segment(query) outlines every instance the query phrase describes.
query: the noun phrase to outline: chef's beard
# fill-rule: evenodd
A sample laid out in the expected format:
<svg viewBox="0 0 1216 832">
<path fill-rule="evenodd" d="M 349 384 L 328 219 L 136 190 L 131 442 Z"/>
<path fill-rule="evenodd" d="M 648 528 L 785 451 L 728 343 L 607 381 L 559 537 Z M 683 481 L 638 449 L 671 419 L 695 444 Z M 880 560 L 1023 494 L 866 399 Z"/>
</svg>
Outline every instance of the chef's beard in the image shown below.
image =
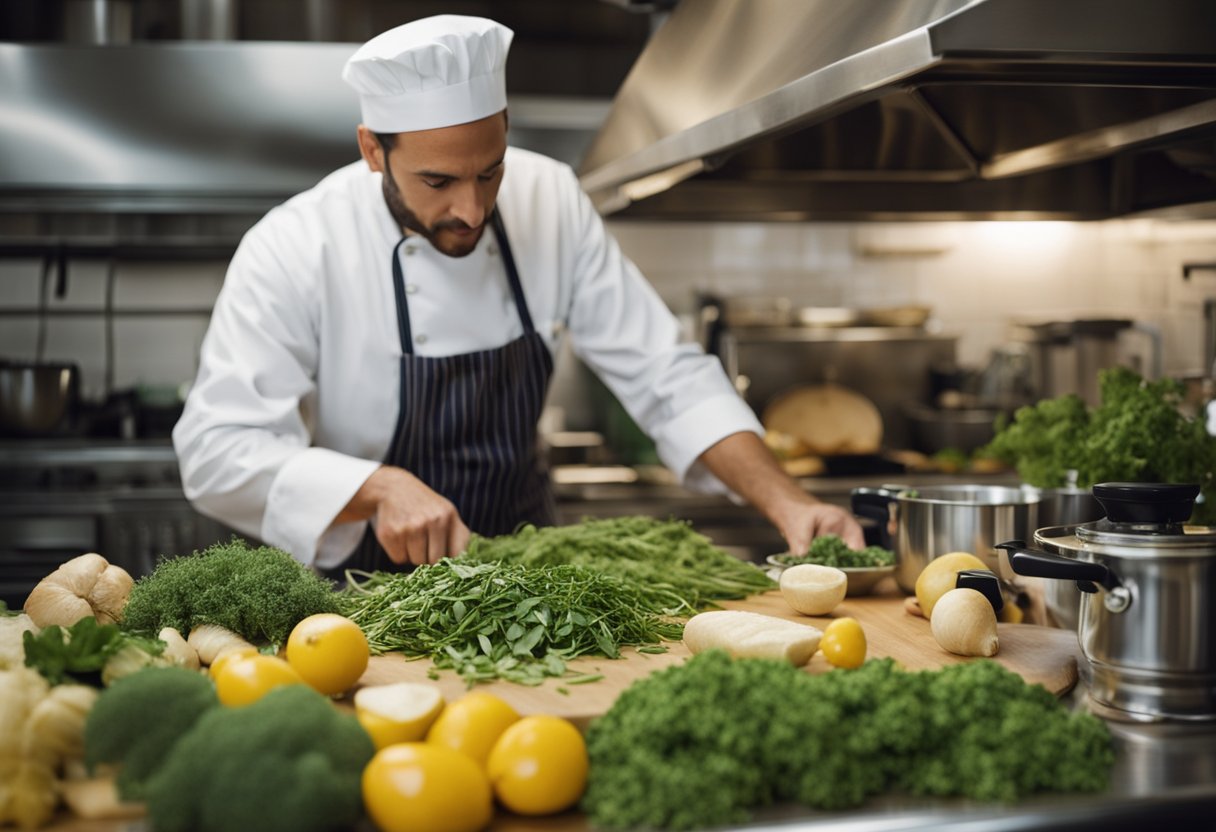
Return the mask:
<svg viewBox="0 0 1216 832">
<path fill-rule="evenodd" d="M 422 236 L 426 239 L 440 252 L 450 257 L 459 258 L 471 254 L 475 249 L 481 237 L 481 233 L 468 239 L 451 244 L 445 244 L 438 239 L 438 233 L 445 228 L 464 230 L 472 228 L 462 221 L 454 219 L 439 222 L 428 228 L 406 205 L 391 173 L 386 164 L 382 179 L 382 190 L 385 201 L 390 213 L 399 226 Z"/>
</svg>

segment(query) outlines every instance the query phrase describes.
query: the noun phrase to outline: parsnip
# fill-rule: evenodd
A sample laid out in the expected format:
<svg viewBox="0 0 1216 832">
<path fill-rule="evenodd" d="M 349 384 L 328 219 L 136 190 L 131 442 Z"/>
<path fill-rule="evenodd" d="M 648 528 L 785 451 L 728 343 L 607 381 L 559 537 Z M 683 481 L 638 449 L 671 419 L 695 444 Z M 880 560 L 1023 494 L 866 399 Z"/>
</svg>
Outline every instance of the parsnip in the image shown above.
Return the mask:
<svg viewBox="0 0 1216 832">
<path fill-rule="evenodd" d="M 774 617 L 743 611 L 719 610 L 697 614 L 686 623 L 683 642 L 694 655 L 710 649 L 721 648 L 738 658 L 773 658 L 786 660 L 795 666 L 801 666 L 807 663 L 818 648 L 822 633 L 816 628 Z"/>
</svg>

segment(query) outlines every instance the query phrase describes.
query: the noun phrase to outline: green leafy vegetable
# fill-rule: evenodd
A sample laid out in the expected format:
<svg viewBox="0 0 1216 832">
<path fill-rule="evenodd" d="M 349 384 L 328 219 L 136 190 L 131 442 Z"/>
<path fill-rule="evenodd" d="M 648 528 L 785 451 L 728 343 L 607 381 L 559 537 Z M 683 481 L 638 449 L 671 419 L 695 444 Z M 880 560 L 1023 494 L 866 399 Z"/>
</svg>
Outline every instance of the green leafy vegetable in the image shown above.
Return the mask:
<svg viewBox="0 0 1216 832">
<path fill-rule="evenodd" d="M 225 832 L 256 829 L 260 832 L 314 832 L 355 828 L 362 815 L 361 772 L 376 750 L 353 714 L 340 713 L 327 698 L 303 685 L 288 685 L 273 690 L 253 704 L 238 708 L 209 708 L 172 748 L 158 771 L 147 781 L 145 791 L 150 820 L 157 832 Z"/>
<path fill-rule="evenodd" d="M 282 645 L 297 622 L 312 614 L 337 611 L 337 597 L 331 585 L 283 551 L 272 547 L 249 548 L 243 541 L 236 539 L 228 543 L 218 544 L 193 555 L 162 560 L 152 573 L 136 582 L 124 609 L 122 625 L 127 631 L 155 633 L 168 626 L 186 635 L 199 624 L 215 624 L 232 631 L 249 641 Z"/>
<path fill-rule="evenodd" d="M 813 563 L 842 569 L 878 567 L 895 565 L 894 553 L 890 550 L 877 546 L 871 546 L 858 550 L 853 550 L 837 535 L 830 534 L 815 537 L 805 555 L 779 554 L 775 560 L 788 565 L 795 565 L 805 563 Z"/>
<path fill-rule="evenodd" d="M 1113 758 L 1108 728 L 1092 714 L 1070 712 L 1041 686 L 1031 686 L 993 662 L 980 660 L 935 671 L 903 672 L 890 659 L 872 660 L 860 668 L 812 675 L 775 660 L 732 660 L 721 651 L 711 651 L 634 683 L 589 730 L 590 780 L 581 805 L 597 829 L 694 829 L 746 822 L 752 809 L 783 801 L 796 801 L 820 810 L 851 808 L 890 788 L 922 795 L 961 795 L 980 800 L 1010 801 L 1038 791 L 1096 791 L 1105 788 Z"/>
<path fill-rule="evenodd" d="M 91 766 L 101 763 L 121 763 L 116 782 L 120 795 L 126 800 L 141 800 L 144 796 L 146 782 L 158 771 L 174 745 L 198 720 L 205 712 L 219 705 L 213 684 L 204 674 L 178 667 L 150 667 L 118 680 L 101 694 L 89 715 L 85 728 L 85 762 Z"/>
<path fill-rule="evenodd" d="M 1101 405 L 1090 410 L 1076 395 L 1063 396 L 1017 410 L 1011 423 L 998 423 L 998 433 L 982 453 L 1014 465 L 1023 480 L 1037 487 L 1056 488 L 1068 485 L 1069 471 L 1076 471 L 1076 485 L 1083 488 L 1109 481 L 1194 483 L 1200 485 L 1203 502 L 1196 507 L 1195 520 L 1204 523 L 1216 520 L 1216 439 L 1208 435 L 1203 419 L 1186 417 L 1180 410 L 1184 388 L 1180 382 L 1170 379 L 1147 381 L 1129 369 L 1120 367 L 1103 370 L 1099 376 Z"/>
<path fill-rule="evenodd" d="M 101 625 L 91 616 L 79 620 L 68 629 L 55 625 L 50 625 L 37 634 L 27 631 L 23 634 L 25 664 L 37 671 L 53 685 L 69 682 L 82 682 L 99 685 L 101 671 L 109 658 L 128 645 L 134 644 L 152 655 L 160 655 L 165 645 L 157 639 L 146 639 L 125 634 L 114 624 Z"/>
<path fill-rule="evenodd" d="M 400 651 L 408 657 L 430 657 L 437 667 L 454 669 L 471 684 L 499 678 L 526 685 L 540 684 L 546 677 L 564 676 L 568 660 L 590 654 L 616 658 L 622 645 L 649 645 L 681 638 L 682 624 L 649 611 L 654 601 L 635 584 L 579 565 L 529 566 L 493 562 L 469 564 L 462 558 L 421 566 L 409 574 L 378 574 L 342 596 L 344 613 L 362 628 L 374 652 Z M 667 604 L 679 606 L 673 597 Z"/>
<path fill-rule="evenodd" d="M 642 516 L 585 520 L 580 524 L 542 528 L 526 526 L 515 534 L 491 538 L 474 536 L 461 560 L 467 562 L 504 562 L 529 566 L 567 564 L 587 567 L 608 575 L 632 581 L 638 587 L 649 610 L 660 614 L 690 616 L 718 600 L 739 599 L 776 588 L 776 584 L 755 566 L 718 549 L 708 538 L 694 531 L 689 523 L 674 520 L 664 521 Z"/>
</svg>

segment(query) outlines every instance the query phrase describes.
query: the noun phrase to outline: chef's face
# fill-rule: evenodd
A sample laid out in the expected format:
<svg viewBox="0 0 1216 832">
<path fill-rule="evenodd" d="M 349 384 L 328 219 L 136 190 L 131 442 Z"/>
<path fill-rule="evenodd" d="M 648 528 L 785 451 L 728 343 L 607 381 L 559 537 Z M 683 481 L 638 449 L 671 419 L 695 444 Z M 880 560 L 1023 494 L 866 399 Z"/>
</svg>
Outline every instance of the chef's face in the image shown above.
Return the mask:
<svg viewBox="0 0 1216 832">
<path fill-rule="evenodd" d="M 507 121 L 505 111 L 475 122 L 436 129 L 395 134 L 389 146 L 383 146 L 375 134 L 362 125 L 358 127 L 361 153 L 371 169 L 382 173 L 384 198 L 393 217 L 402 228 L 425 236 L 440 252 L 453 257 L 463 257 L 472 252 L 481 238 L 501 184 L 506 147 Z"/>
</svg>

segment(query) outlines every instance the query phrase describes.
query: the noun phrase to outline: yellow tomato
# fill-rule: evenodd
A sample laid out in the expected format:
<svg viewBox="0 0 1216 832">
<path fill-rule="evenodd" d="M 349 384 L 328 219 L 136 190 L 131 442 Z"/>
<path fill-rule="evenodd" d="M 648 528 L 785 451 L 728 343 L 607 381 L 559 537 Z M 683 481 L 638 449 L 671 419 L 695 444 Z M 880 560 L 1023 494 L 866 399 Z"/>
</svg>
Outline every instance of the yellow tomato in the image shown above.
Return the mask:
<svg viewBox="0 0 1216 832">
<path fill-rule="evenodd" d="M 502 804 L 512 811 L 526 815 L 544 815 L 559 812 L 575 804 L 585 789 L 589 764 L 585 742 L 578 730 L 566 720 L 551 716 L 528 716 L 507 728 L 495 744 L 488 758 L 487 770 L 495 795 Z"/>
<path fill-rule="evenodd" d="M 243 646 L 224 651 L 219 654 L 208 668 L 208 672 L 212 679 L 215 679 L 224 666 L 230 661 L 238 657 L 258 655 L 258 648 L 251 646 Z"/>
<path fill-rule="evenodd" d="M 405 743 L 390 746 L 377 752 L 362 773 L 362 792 L 365 809 L 377 827 L 383 832 L 474 832 L 485 827 L 492 818 L 493 806 L 490 786 L 482 768 L 465 755 L 448 748 L 420 743 Z"/>
<path fill-rule="evenodd" d="M 293 628 L 286 645 L 286 659 L 308 685 L 325 695 L 338 695 L 347 690 L 357 682 L 367 668 L 370 653 L 367 640 L 359 626 L 349 619 L 335 614 L 323 613 L 306 617 Z"/>
<path fill-rule="evenodd" d="M 285 661 L 276 657 L 255 654 L 251 655 L 235 656 L 225 662 L 215 675 L 217 697 L 223 705 L 234 707 L 248 705 L 258 700 L 273 688 L 283 685 L 304 683 L 297 672 Z"/>
<path fill-rule="evenodd" d="M 820 647 L 827 661 L 835 667 L 846 668 L 857 668 L 864 662 L 867 650 L 867 643 L 863 629 L 856 619 L 849 617 L 843 617 L 834 620 L 825 628 Z"/>
<path fill-rule="evenodd" d="M 428 743 L 444 746 L 468 755 L 480 765 L 484 766 L 494 744 L 508 727 L 519 720 L 520 716 L 513 707 L 494 695 L 474 690 L 448 705 L 440 714 L 427 733 L 426 739 Z"/>
</svg>

